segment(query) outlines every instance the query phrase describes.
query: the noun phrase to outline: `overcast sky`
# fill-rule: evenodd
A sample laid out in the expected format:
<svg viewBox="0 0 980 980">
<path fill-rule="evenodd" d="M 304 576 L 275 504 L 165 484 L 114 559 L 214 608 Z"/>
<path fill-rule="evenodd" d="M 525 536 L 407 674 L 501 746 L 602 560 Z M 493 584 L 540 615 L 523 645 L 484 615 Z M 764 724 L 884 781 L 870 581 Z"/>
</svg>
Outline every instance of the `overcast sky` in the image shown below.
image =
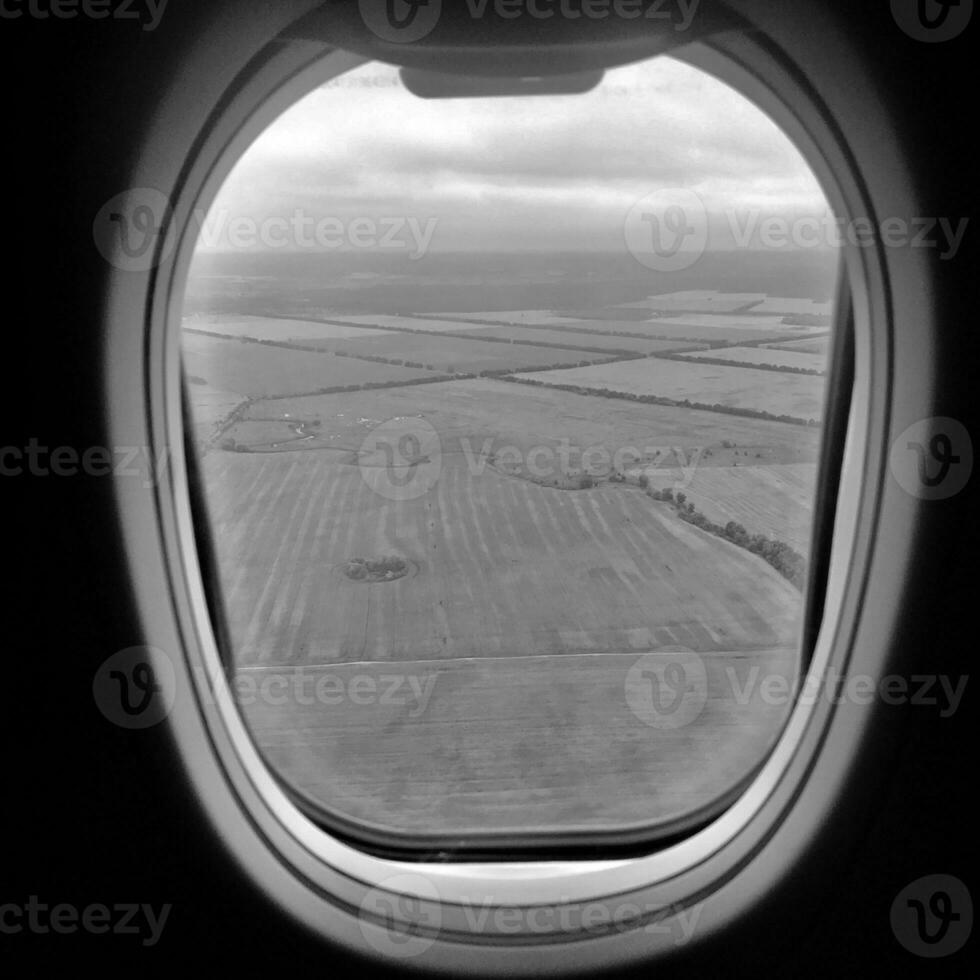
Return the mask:
<svg viewBox="0 0 980 980">
<path fill-rule="evenodd" d="M 309 94 L 265 131 L 237 165 L 211 210 L 209 248 L 227 249 L 227 221 L 232 217 L 289 219 L 298 211 L 312 220 L 411 217 L 422 223 L 437 218 L 429 250 L 486 249 L 623 249 L 623 219 L 637 200 L 659 189 L 694 189 L 712 215 L 756 209 L 764 215 L 825 215 L 828 207 L 814 176 L 796 149 L 768 117 L 729 87 L 698 70 L 666 57 L 609 71 L 593 93 L 563 97 L 421 100 L 401 87 L 394 67 L 368 64 Z"/>
</svg>

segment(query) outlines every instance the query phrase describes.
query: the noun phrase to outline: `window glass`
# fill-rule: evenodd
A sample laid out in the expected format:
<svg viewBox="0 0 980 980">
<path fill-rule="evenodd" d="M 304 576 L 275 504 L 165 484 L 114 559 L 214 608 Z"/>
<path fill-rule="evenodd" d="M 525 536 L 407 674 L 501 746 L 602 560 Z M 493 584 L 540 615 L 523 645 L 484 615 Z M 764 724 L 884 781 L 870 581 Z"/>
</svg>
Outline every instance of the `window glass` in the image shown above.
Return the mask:
<svg viewBox="0 0 980 980">
<path fill-rule="evenodd" d="M 837 226 L 810 167 L 774 123 L 741 95 L 696 68 L 663 58 L 610 71 L 589 93 L 527 97 L 420 99 L 405 89 L 395 68 L 371 63 L 328 82 L 277 119 L 240 159 L 200 226 L 183 319 L 182 359 L 230 637 L 228 660 L 240 709 L 265 760 L 314 811 L 402 839 L 441 837 L 467 845 L 487 834 L 548 835 L 643 828 L 666 833 L 728 794 L 764 759 L 789 711 L 801 666 L 800 636 L 837 270 Z"/>
</svg>

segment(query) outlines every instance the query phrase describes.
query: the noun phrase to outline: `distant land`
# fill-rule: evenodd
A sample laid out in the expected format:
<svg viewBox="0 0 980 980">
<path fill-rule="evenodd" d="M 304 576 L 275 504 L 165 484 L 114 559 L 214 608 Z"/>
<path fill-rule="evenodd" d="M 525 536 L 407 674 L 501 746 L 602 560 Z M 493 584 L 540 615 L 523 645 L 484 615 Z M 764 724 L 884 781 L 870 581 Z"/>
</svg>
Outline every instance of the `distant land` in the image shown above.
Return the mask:
<svg viewBox="0 0 980 980">
<path fill-rule="evenodd" d="M 452 310 L 460 312 L 518 308 L 584 310 L 642 301 L 652 294 L 701 289 L 707 284 L 721 292 L 756 293 L 826 302 L 833 298 L 838 258 L 835 252 L 812 250 L 785 252 L 744 250 L 706 253 L 688 270 L 662 274 L 643 268 L 629 253 L 538 253 L 431 253 L 413 261 L 402 254 L 360 253 L 200 253 L 192 266 L 185 311 L 259 312 L 271 308 L 283 312 L 326 307 L 341 313 L 420 313 Z"/>
</svg>

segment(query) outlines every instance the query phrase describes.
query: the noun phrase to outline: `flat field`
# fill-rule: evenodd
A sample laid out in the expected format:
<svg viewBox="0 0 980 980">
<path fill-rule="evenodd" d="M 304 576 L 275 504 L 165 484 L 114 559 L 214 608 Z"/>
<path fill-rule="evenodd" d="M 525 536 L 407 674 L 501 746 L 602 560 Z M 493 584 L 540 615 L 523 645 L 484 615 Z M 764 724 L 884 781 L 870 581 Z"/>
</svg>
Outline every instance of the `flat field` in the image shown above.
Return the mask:
<svg viewBox="0 0 980 980">
<path fill-rule="evenodd" d="M 475 475 L 461 455 L 444 456 L 433 487 L 416 499 L 391 500 L 375 491 L 358 466 L 335 454 L 313 451 L 276 454 L 210 453 L 205 459 L 223 582 L 237 664 L 322 664 L 647 651 L 678 643 L 698 652 L 748 651 L 793 644 L 802 605 L 799 592 L 757 556 L 681 522 L 667 504 L 659 504 L 638 490 L 612 486 L 580 491 L 555 490 L 487 469 Z M 398 555 L 410 561 L 414 574 L 389 583 L 366 584 L 346 578 L 343 567 L 351 557 Z"/>
<path fill-rule="evenodd" d="M 540 329 L 522 326 L 497 326 L 480 328 L 472 333 L 473 339 L 486 339 L 516 341 L 524 344 L 537 343 L 547 347 L 594 348 L 612 353 L 628 352 L 646 355 L 691 349 L 703 346 L 691 341 L 650 339 L 605 334 L 600 332 L 588 333 L 555 329 Z"/>
<path fill-rule="evenodd" d="M 809 550 L 817 467 L 815 463 L 758 464 L 752 457 L 751 451 L 737 467 L 699 465 L 683 487 L 689 501 L 712 521 L 724 525 L 730 520 L 742 524 L 750 534 L 760 533 L 788 544 L 804 556 Z M 666 468 L 646 470 L 651 488 L 660 490 L 679 487 L 687 475 L 682 470 Z"/>
<path fill-rule="evenodd" d="M 397 384 L 425 378 L 435 378 L 439 375 L 433 371 L 339 357 L 327 353 L 293 350 L 265 344 L 207 337 L 185 331 L 182 337 L 182 355 L 187 373 L 206 381 L 211 387 L 249 397 L 265 397 L 313 391 L 339 386 L 369 384 Z"/>
<path fill-rule="evenodd" d="M 830 337 L 825 336 L 807 338 L 796 341 L 785 341 L 764 345 L 768 349 L 791 351 L 818 355 L 826 359 L 829 353 Z"/>
<path fill-rule="evenodd" d="M 594 390 L 654 396 L 770 413 L 805 419 L 818 419 L 822 416 L 825 381 L 821 377 L 764 371 L 742 367 L 649 359 L 644 359 L 554 371 L 522 373 L 520 377 L 550 385 L 561 384 L 573 385 Z"/>
<path fill-rule="evenodd" d="M 187 329 L 236 338 L 243 337 L 259 340 L 287 340 L 291 338 L 322 339 L 372 336 L 377 332 L 357 327 L 288 318 L 253 316 L 239 316 L 224 314 L 200 314 L 184 318 L 183 327 Z"/>
<path fill-rule="evenodd" d="M 304 343 L 312 348 L 324 346 L 347 352 L 352 357 L 378 357 L 427 365 L 429 369 L 447 373 L 476 373 L 489 370 L 508 371 L 546 369 L 556 365 L 568 365 L 605 360 L 615 356 L 612 352 L 594 352 L 477 341 L 442 335 L 424 333 L 414 334 L 380 330 L 378 336 L 362 339 L 320 341 L 312 339 Z"/>
<path fill-rule="evenodd" d="M 708 351 L 686 353 L 682 356 L 695 360 L 706 358 L 750 366 L 755 365 L 771 365 L 775 367 L 787 367 L 824 372 L 828 366 L 826 357 L 817 353 L 810 353 L 800 350 L 790 350 L 771 347 L 730 347 Z"/>
</svg>

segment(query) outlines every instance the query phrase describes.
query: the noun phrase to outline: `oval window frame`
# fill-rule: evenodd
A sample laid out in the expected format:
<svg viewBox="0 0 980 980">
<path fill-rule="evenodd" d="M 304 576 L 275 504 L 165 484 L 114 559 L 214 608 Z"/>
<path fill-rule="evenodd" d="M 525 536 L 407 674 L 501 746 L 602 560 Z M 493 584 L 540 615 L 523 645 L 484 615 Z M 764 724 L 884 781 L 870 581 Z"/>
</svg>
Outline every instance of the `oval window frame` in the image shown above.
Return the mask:
<svg viewBox="0 0 980 980">
<path fill-rule="evenodd" d="M 743 797 L 707 828 L 646 858 L 607 862 L 424 865 L 426 879 L 435 883 L 440 903 L 440 925 L 424 953 L 426 968 L 453 970 L 472 963 L 468 950 L 479 945 L 482 969 L 511 976 L 521 971 L 530 944 L 556 966 L 597 967 L 675 947 L 663 932 L 643 927 L 667 922 L 733 881 L 779 829 L 803 790 L 833 721 L 858 732 L 867 725 L 869 712 L 859 706 L 822 703 L 796 706 L 777 745 Z M 403 887 L 391 886 L 394 899 L 412 895 L 403 876 L 420 873 L 418 865 L 375 858 L 335 841 L 295 809 L 262 763 L 222 678 L 196 550 L 186 473 L 182 464 L 183 424 L 180 402 L 177 339 L 189 254 L 184 241 L 154 268 L 146 298 L 147 346 L 145 386 L 151 450 L 169 452 L 173 470 L 152 491 L 173 616 L 181 642 L 180 674 L 194 698 L 180 699 L 168 723 L 177 750 L 200 793 L 217 772 L 224 783 L 205 804 L 218 826 L 226 825 L 229 805 L 245 815 L 255 836 L 247 841 L 240 826 L 229 846 L 252 874 L 301 920 L 330 938 L 362 951 L 373 929 L 383 938 L 385 927 L 358 913 L 383 881 L 397 877 Z M 885 470 L 891 382 L 890 307 L 886 264 L 879 248 L 844 247 L 843 256 L 851 288 L 855 331 L 855 386 L 835 526 L 835 538 L 824 620 L 809 669 L 847 669 L 869 573 Z M 820 177 L 837 216 L 873 215 L 869 194 L 838 130 L 821 112 L 817 98 L 776 54 L 748 36 L 730 35 L 671 55 L 713 73 L 764 108 L 799 147 Z M 243 128 L 245 118 L 259 129 L 314 86 L 365 59 L 298 42 L 275 53 L 221 107 L 214 126 L 203 134 L 172 198 L 174 227 L 187 228 L 192 209 L 224 180 L 219 160 L 231 166 L 252 137 Z M 586 902 L 631 903 L 651 912 L 628 931 L 616 929 L 573 937 L 566 934 L 472 935 L 463 907 L 481 904 L 481 896 L 497 906 L 550 907 Z M 738 914 L 742 901 L 713 904 L 705 931 L 715 930 Z M 881 649 L 862 652 L 865 665 L 884 659 Z M 794 857 L 784 850 L 774 876 L 784 873 Z M 838 766 L 841 782 L 849 761 Z M 796 852 L 805 846 L 797 834 Z"/>
</svg>

